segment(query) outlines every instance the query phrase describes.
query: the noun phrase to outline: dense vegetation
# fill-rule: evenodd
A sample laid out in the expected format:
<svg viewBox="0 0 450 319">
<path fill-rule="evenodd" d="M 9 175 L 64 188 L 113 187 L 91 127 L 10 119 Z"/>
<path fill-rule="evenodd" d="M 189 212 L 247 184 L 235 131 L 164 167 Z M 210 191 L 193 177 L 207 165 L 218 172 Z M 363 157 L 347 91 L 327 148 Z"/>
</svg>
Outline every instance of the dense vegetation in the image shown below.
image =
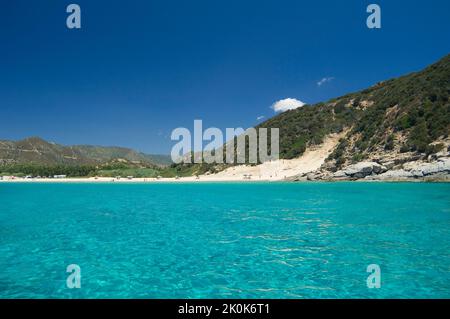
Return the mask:
<svg viewBox="0 0 450 319">
<path fill-rule="evenodd" d="M 0 176 L 25 176 L 29 175 L 35 177 L 39 176 L 42 177 L 52 177 L 55 175 L 66 175 L 69 177 L 81 177 L 88 176 L 96 172 L 96 168 L 93 166 L 84 165 L 80 166 L 58 165 L 50 165 L 28 164 L 13 164 L 11 165 L 6 165 L 0 166 Z"/>
<path fill-rule="evenodd" d="M 372 101 L 373 104 L 361 113 L 351 131 L 341 143 L 333 155 L 339 165 L 343 161 L 342 150 L 346 148 L 348 139 L 356 134 L 360 135 L 352 149 L 348 150 L 356 159 L 363 159 L 369 154 L 382 148 L 386 151 L 392 151 L 398 143 L 401 152 L 411 152 L 429 154 L 436 153 L 442 149 L 443 144 L 430 144 L 441 138 L 447 138 L 450 131 L 450 56 L 446 56 L 444 59 L 420 72 L 411 74 L 400 78 L 387 81 L 364 91 L 341 98 L 344 103 L 349 103 L 353 100 L 353 105 L 363 100 Z M 403 140 L 396 141 L 395 136 L 404 137 Z"/>
<path fill-rule="evenodd" d="M 350 127 L 351 131 L 347 134 L 346 138 L 342 140 L 332 156 L 339 163 L 344 161 L 343 157 L 346 150 L 350 153 L 355 161 L 363 159 L 370 153 L 380 149 L 387 151 L 393 150 L 396 144 L 401 142 L 394 139 L 397 133 L 405 137 L 405 141 L 401 145 L 401 152 L 409 151 L 428 154 L 438 152 L 443 145 L 429 145 L 439 138 L 448 136 L 450 129 L 450 56 L 446 56 L 442 60 L 420 72 L 383 82 L 363 91 L 351 94 L 323 103 L 286 112 L 263 123 L 260 127 L 280 127 L 280 157 L 285 158 L 293 158 L 302 154 L 308 145 L 320 144 L 325 136 L 330 133 L 340 132 L 344 127 Z M 349 141 L 353 136 L 357 142 L 348 151 Z"/>
<path fill-rule="evenodd" d="M 12 176 L 23 177 L 27 176 L 38 177 L 52 177 L 56 175 L 65 175 L 68 177 L 93 177 L 97 176 L 102 177 L 123 177 L 132 176 L 136 178 L 140 178 L 173 177 L 179 176 L 180 177 L 198 175 L 208 172 L 213 168 L 209 165 L 187 165 L 185 166 L 173 165 L 169 167 L 160 167 L 156 166 L 148 167 L 140 167 L 133 165 L 122 163 L 114 163 L 100 166 L 82 165 L 78 166 L 68 165 L 50 165 L 28 164 L 22 164 L 0 165 L 0 176 Z"/>
</svg>

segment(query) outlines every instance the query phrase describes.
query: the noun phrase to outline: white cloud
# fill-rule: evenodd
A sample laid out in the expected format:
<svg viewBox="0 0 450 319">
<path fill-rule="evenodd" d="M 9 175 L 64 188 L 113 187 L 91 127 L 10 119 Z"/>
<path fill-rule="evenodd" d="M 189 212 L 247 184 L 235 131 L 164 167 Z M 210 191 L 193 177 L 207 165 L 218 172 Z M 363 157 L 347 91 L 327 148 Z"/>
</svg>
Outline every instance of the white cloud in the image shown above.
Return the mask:
<svg viewBox="0 0 450 319">
<path fill-rule="evenodd" d="M 324 84 L 328 82 L 332 82 L 330 81 L 334 80 L 334 77 L 325 77 L 323 78 L 319 81 L 317 83 L 318 86 L 322 86 Z"/>
<path fill-rule="evenodd" d="M 263 119 L 266 117 L 262 115 L 260 116 L 259 116 L 256 118 L 258 121 Z"/>
<path fill-rule="evenodd" d="M 301 101 L 294 98 L 285 98 L 287 99 L 280 100 L 274 103 L 271 107 L 275 112 L 284 112 L 290 110 L 296 109 L 305 105 L 305 103 Z"/>
</svg>

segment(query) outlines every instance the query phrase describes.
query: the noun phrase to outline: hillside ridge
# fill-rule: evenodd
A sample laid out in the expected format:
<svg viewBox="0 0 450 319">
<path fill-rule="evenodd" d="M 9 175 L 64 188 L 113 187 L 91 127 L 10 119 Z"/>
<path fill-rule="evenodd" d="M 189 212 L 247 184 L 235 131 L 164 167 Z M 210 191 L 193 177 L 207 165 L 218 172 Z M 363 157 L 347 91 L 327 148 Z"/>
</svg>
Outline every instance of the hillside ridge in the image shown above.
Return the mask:
<svg viewBox="0 0 450 319">
<path fill-rule="evenodd" d="M 18 141 L 0 140 L 0 165 L 23 164 L 54 165 L 93 165 L 102 164 L 114 161 L 146 166 L 165 166 L 171 164 L 170 156 L 145 154 L 126 147 L 85 145 L 76 145 L 66 146 L 47 141 L 39 137 L 33 136 Z"/>
<path fill-rule="evenodd" d="M 280 137 L 279 141 L 280 159 L 285 160 L 300 158 L 307 150 L 320 145 L 331 135 L 346 132 L 320 169 L 322 176 L 329 176 L 349 166 L 362 162 L 373 162 L 390 167 L 400 168 L 404 164 L 410 162 L 426 162 L 446 155 L 450 150 L 450 54 L 421 71 L 413 72 L 400 77 L 380 82 L 366 89 L 312 105 L 308 105 L 281 113 L 256 126 L 256 128 L 279 128 Z M 221 164 L 187 164 L 178 164 L 177 169 L 181 171 L 188 169 L 199 174 L 214 173 L 227 169 L 231 165 Z"/>
</svg>

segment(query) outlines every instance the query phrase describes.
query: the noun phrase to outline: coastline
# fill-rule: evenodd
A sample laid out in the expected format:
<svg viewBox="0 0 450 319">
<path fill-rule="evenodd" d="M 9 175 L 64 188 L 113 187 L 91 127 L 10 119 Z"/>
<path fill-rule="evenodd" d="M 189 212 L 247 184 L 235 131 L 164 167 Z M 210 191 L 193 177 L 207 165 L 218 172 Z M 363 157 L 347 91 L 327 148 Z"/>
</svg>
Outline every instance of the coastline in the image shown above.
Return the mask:
<svg viewBox="0 0 450 319">
<path fill-rule="evenodd" d="M 228 167 L 216 173 L 181 177 L 135 177 L 131 174 L 123 175 L 118 173 L 116 177 L 68 177 L 64 175 L 56 175 L 52 178 L 37 178 L 32 176 L 18 177 L 13 175 L 0 177 L 0 183 L 8 183 L 12 182 L 21 183 L 154 183 L 239 182 L 332 182 L 348 181 L 369 182 L 441 182 L 446 183 L 450 182 L 450 152 L 444 151 L 437 153 L 432 157 L 418 159 L 407 154 L 399 159 L 393 153 L 391 156 L 374 159 L 369 159 L 345 166 L 337 170 L 332 168 L 326 161 L 336 148 L 339 142 L 346 135 L 347 129 L 338 134 L 331 134 L 326 137 L 322 144 L 308 147 L 302 155 L 292 159 L 280 159 L 255 165 L 242 164 Z"/>
<path fill-rule="evenodd" d="M 32 184 L 47 183 L 59 184 L 72 183 L 82 183 L 91 184 L 100 183 L 123 184 L 138 184 L 147 183 L 151 184 L 158 183 L 206 183 L 210 182 L 217 183 L 257 183 L 261 182 L 268 183 L 336 183 L 344 182 L 359 183 L 382 183 L 386 182 L 391 183 L 450 183 L 450 178 L 414 178 L 392 179 L 334 179 L 312 180 L 302 179 L 304 180 L 255 178 L 254 179 L 234 178 L 220 178 L 214 177 L 202 176 L 198 179 L 195 177 L 167 178 L 136 178 L 130 179 L 122 178 L 120 179 L 104 177 L 92 178 L 94 177 L 62 178 L 51 178 L 29 179 L 19 178 L 3 180 L 0 180 L 0 184 L 17 183 L 25 184 L 28 183 Z"/>
</svg>

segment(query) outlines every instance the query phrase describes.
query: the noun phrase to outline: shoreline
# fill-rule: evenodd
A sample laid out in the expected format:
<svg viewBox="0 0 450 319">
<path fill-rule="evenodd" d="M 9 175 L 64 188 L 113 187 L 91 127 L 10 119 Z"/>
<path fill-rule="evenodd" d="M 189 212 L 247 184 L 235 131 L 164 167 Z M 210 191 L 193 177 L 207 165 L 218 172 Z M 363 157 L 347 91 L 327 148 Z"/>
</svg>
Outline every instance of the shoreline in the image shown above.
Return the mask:
<svg viewBox="0 0 450 319">
<path fill-rule="evenodd" d="M 8 183 L 12 182 L 19 183 L 171 183 L 238 182 L 242 183 L 255 182 L 351 182 L 408 182 L 450 183 L 450 152 L 444 151 L 435 155 L 435 158 L 421 159 L 415 159 L 411 157 L 404 158 L 406 162 L 396 162 L 395 158 L 369 159 L 345 166 L 336 171 L 325 162 L 336 148 L 339 142 L 345 136 L 347 129 L 338 134 L 329 134 L 324 140 L 322 144 L 308 147 L 301 156 L 291 159 L 280 159 L 266 162 L 255 165 L 244 164 L 229 166 L 218 172 L 198 175 L 179 177 L 134 177 L 133 175 L 145 175 L 140 173 L 118 174 L 108 177 L 97 176 L 87 177 L 67 177 L 67 175 L 49 175 L 53 178 L 26 176 L 21 174 L 19 178 L 13 175 L 5 176 L 0 176 L 0 183 Z M 74 174 L 89 174 L 86 172 L 75 172 Z M 40 176 L 49 176 L 47 173 Z"/>
<path fill-rule="evenodd" d="M 253 179 L 221 178 L 212 178 L 204 177 L 198 179 L 194 177 L 168 178 L 138 178 L 128 179 L 124 178 L 120 179 L 103 177 L 93 178 L 87 178 L 75 177 L 73 178 L 52 178 L 30 179 L 19 178 L 3 180 L 0 180 L 0 184 L 17 183 L 23 184 L 28 183 L 32 184 L 47 183 L 59 184 L 74 183 L 80 183 L 93 184 L 97 183 L 120 184 L 136 184 L 179 183 L 206 183 L 210 182 L 215 183 L 257 183 L 261 182 L 268 183 L 331 183 L 354 182 L 359 183 L 363 182 L 372 183 L 381 183 L 385 182 L 390 183 L 450 183 L 450 179 L 416 179 L 412 178 L 406 179 L 388 179 L 384 180 L 358 179 L 354 180 L 350 179 L 334 179 L 312 180 L 267 179 Z"/>
</svg>

